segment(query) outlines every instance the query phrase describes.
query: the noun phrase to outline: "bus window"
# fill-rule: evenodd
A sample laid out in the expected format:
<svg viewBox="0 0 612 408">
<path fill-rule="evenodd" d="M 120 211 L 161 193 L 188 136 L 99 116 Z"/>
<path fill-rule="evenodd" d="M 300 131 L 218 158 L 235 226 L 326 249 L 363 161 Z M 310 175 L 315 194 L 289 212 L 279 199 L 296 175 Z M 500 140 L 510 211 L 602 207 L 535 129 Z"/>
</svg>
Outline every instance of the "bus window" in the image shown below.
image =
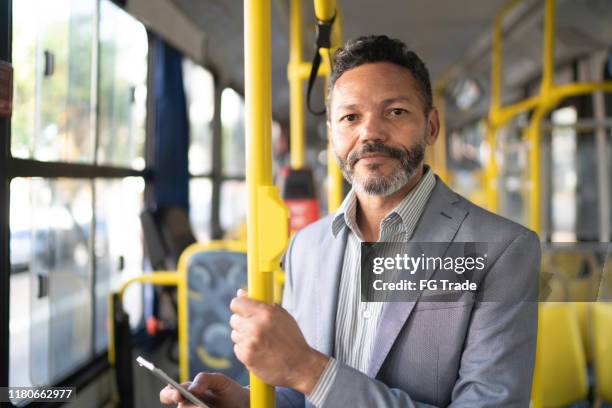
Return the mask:
<svg viewBox="0 0 612 408">
<path fill-rule="evenodd" d="M 100 2 L 99 66 L 99 146 L 97 159 L 99 164 L 127 167 L 143 169 L 145 165 L 144 157 L 147 65 L 148 40 L 144 26 L 108 0 Z"/>
<path fill-rule="evenodd" d="M 189 212 L 191 224 L 195 235 L 199 242 L 207 242 L 211 237 L 211 228 L 210 230 L 211 218 L 212 188 L 212 183 L 210 179 L 197 177 L 190 180 L 189 187 L 189 191 L 190 207 Z"/>
<path fill-rule="evenodd" d="M 192 227 L 198 241 L 205 242 L 211 238 L 212 183 L 211 179 L 213 155 L 212 151 L 214 106 L 215 90 L 214 78 L 209 71 L 184 57 L 183 62 L 183 79 L 186 97 L 189 125 L 189 172 L 191 176 L 189 187 L 189 194 L 190 204 L 189 213 Z"/>
<path fill-rule="evenodd" d="M 10 242 L 11 252 L 9 342 L 9 385 L 55 385 L 95 359 L 107 346 L 107 294 L 118 287 L 118 283 L 143 272 L 142 237 L 138 216 L 143 206 L 144 173 L 132 170 L 144 168 L 144 133 L 147 63 L 147 39 L 145 27 L 108 0 L 98 0 L 45 2 L 26 0 L 15 3 L 13 8 L 15 88 L 15 114 L 11 121 L 11 152 L 18 163 L 10 187 Z M 124 304 L 134 327 L 142 321 L 142 290 L 135 286 L 126 292 Z M 110 173 L 98 164 L 115 166 Z M 95 64 L 96 48 L 101 58 Z"/>
<path fill-rule="evenodd" d="M 222 91 L 221 100 L 221 113 L 223 164 L 223 176 L 245 176 L 245 142 L 244 138 L 245 124 L 245 107 L 243 98 L 237 92 L 230 88 L 227 88 Z"/>
<path fill-rule="evenodd" d="M 27 179 L 17 178 L 10 183 L 15 194 L 11 203 L 14 237 L 22 235 L 30 238 L 25 249 L 19 250 L 19 240 L 11 239 L 17 250 L 28 254 L 28 273 L 16 273 L 11 276 L 11 308 L 13 315 L 11 319 L 11 380 L 27 379 L 31 385 L 49 384 L 67 374 L 90 357 L 92 304 L 90 294 L 90 286 L 92 269 L 90 256 L 92 209 L 92 192 L 90 181 L 63 179 Z M 29 296 L 15 292 L 20 287 L 29 287 Z M 25 217 L 30 217 L 29 225 L 22 222 Z M 29 314 L 23 312 L 29 309 Z"/>
<path fill-rule="evenodd" d="M 33 220 L 31 216 L 32 210 L 30 203 L 30 180 L 22 178 L 17 178 L 11 181 L 10 226 L 11 231 L 10 250 L 11 273 L 10 278 L 10 303 L 9 334 L 10 338 L 9 379 L 11 386 L 22 385 L 31 385 L 29 368 L 30 364 L 30 355 L 29 351 L 30 337 L 31 291 L 29 272 L 33 240 L 32 231 Z"/>
<path fill-rule="evenodd" d="M 551 241 L 556 242 L 576 242 L 576 190 L 577 184 L 576 161 L 576 129 L 570 125 L 577 123 L 577 112 L 575 107 L 569 106 L 552 111 L 552 120 L 553 126 L 551 136 L 551 175 L 552 179 L 551 214 Z"/>
<path fill-rule="evenodd" d="M 214 80 L 212 74 L 207 70 L 184 57 L 183 62 L 183 79 L 187 101 L 189 124 L 190 143 L 189 150 L 189 171 L 191 175 L 203 175 L 212 172 L 212 123 L 214 112 Z"/>
<path fill-rule="evenodd" d="M 20 51 L 15 53 L 14 67 L 19 76 L 15 79 L 15 115 L 12 120 L 12 136 L 14 143 L 11 149 L 13 156 L 48 161 L 92 162 L 94 142 L 91 130 L 92 88 L 92 44 L 95 28 L 96 4 L 95 0 L 77 1 L 61 0 L 57 2 L 45 2 L 26 0 L 14 4 L 15 49 Z"/>
<path fill-rule="evenodd" d="M 220 221 L 222 229 L 226 232 L 232 233 L 246 221 L 247 197 L 247 187 L 245 181 L 227 180 L 223 182 L 221 189 L 221 206 Z"/>
<path fill-rule="evenodd" d="M 143 246 L 141 226 L 139 220 L 139 215 L 143 208 L 144 181 L 140 178 L 134 177 L 128 177 L 123 179 L 111 180 L 95 180 L 95 202 L 96 232 L 94 249 L 96 274 L 95 275 L 95 352 L 102 352 L 108 346 L 108 333 L 106 329 L 108 310 L 107 305 L 109 292 L 118 290 L 121 283 L 142 273 Z M 130 322 L 133 329 L 140 324 L 143 318 L 142 301 L 142 292 L 136 287 L 129 287 L 124 296 L 124 308 L 129 311 Z"/>
<path fill-rule="evenodd" d="M 528 150 L 528 146 L 522 135 L 522 131 L 525 121 L 525 117 L 519 116 L 500 129 L 497 136 L 498 142 L 495 148 L 496 159 L 499 164 L 500 170 L 499 187 L 499 213 L 510 219 L 519 223 L 524 223 L 526 218 L 527 204 L 525 197 L 526 191 L 526 183 L 523 181 L 526 179 Z"/>
</svg>

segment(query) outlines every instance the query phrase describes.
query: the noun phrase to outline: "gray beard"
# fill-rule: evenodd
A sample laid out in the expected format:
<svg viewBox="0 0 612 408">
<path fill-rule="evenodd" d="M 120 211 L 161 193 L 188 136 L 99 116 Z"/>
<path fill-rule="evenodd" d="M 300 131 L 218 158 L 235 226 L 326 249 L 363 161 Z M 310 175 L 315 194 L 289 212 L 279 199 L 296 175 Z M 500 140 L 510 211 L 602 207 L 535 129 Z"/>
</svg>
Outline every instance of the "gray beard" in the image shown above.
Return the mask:
<svg viewBox="0 0 612 408">
<path fill-rule="evenodd" d="M 359 177 L 355 177 L 354 168 L 347 163 L 341 160 L 337 154 L 335 154 L 344 177 L 357 193 L 361 193 L 374 196 L 386 197 L 395 193 L 406 185 L 418 171 L 423 160 L 425 148 L 424 144 L 419 144 L 412 149 L 407 155 L 400 160 L 400 167 L 389 176 L 375 175 L 366 176 L 364 180 Z"/>
<path fill-rule="evenodd" d="M 386 176 L 367 176 L 365 180 L 362 180 L 358 177 L 351 176 L 351 180 L 350 182 L 357 193 L 364 193 L 368 195 L 386 197 L 395 193 L 405 186 L 416 173 L 417 169 L 413 169 L 407 170 L 403 168 L 399 168 L 390 175 Z"/>
</svg>

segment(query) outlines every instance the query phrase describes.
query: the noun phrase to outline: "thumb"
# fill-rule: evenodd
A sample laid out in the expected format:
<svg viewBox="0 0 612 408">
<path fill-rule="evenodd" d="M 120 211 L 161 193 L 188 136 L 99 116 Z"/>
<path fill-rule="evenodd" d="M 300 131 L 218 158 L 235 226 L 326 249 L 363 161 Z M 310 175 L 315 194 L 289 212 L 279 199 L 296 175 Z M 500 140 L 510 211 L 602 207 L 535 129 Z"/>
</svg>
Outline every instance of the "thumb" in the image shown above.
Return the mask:
<svg viewBox="0 0 612 408">
<path fill-rule="evenodd" d="M 188 389 L 190 392 L 197 396 L 204 397 L 208 390 L 216 393 L 221 393 L 231 385 L 231 380 L 227 377 L 221 374 L 213 373 L 198 373 Z"/>
</svg>

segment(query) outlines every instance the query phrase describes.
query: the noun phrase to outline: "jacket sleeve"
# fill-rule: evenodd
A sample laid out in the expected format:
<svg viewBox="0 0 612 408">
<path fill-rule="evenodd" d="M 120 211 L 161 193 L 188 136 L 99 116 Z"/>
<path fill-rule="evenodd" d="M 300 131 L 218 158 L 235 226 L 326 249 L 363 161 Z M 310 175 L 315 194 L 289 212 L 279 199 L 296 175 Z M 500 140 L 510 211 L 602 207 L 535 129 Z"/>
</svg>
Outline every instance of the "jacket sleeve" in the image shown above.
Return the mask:
<svg viewBox="0 0 612 408">
<path fill-rule="evenodd" d="M 462 354 L 458 376 L 452 392 L 450 407 L 456 408 L 493 407 L 528 407 L 535 359 L 537 328 L 537 307 L 538 277 L 540 262 L 540 245 L 536 234 L 526 231 L 517 236 L 502 252 L 490 269 L 481 285 L 485 297 L 478 300 L 474 307 Z M 329 394 L 323 404 L 324 408 L 369 407 L 413 407 L 424 408 L 433 406 L 413 400 L 409 394 L 402 390 L 392 388 L 340 362 L 339 367 Z"/>
<path fill-rule="evenodd" d="M 293 286 L 293 280 L 291 274 L 291 253 L 295 239 L 298 235 L 297 233 L 291 240 L 284 255 L 282 264 L 285 274 L 285 283 L 283 292 L 282 305 L 289 313 L 293 315 L 292 310 Z M 297 391 L 286 387 L 276 387 L 276 408 L 303 408 L 305 405 L 305 396 Z"/>
</svg>

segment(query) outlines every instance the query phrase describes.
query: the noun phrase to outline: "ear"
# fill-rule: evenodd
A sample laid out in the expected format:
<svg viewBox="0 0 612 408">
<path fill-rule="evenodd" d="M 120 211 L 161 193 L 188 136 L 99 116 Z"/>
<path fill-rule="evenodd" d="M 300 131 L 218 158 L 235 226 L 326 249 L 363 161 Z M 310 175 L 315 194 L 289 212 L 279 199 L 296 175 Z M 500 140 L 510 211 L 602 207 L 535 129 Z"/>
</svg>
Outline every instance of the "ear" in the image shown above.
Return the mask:
<svg viewBox="0 0 612 408">
<path fill-rule="evenodd" d="M 425 141 L 427 145 L 433 145 L 437 139 L 440 129 L 439 114 L 437 108 L 433 107 L 427 116 L 427 133 L 425 137 Z"/>
</svg>

